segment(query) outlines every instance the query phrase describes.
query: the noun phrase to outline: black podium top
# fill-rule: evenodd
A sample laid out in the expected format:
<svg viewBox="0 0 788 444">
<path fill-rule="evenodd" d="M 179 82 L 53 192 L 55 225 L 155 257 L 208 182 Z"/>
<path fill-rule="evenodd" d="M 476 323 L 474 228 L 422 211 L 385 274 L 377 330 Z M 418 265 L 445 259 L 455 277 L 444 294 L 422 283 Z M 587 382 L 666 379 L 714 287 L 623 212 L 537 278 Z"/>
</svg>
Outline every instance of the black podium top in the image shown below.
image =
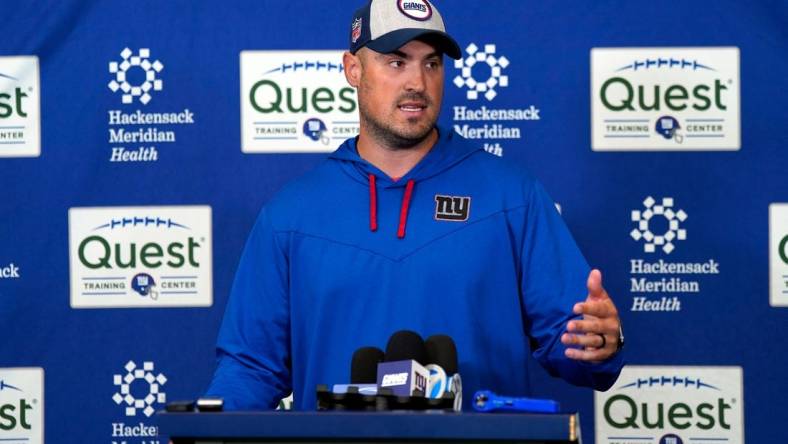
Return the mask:
<svg viewBox="0 0 788 444">
<path fill-rule="evenodd" d="M 543 414 L 506 414 L 395 412 L 295 412 L 276 411 L 268 412 L 176 413 L 161 412 L 157 414 L 160 435 L 169 435 L 174 444 L 218 442 L 267 442 L 311 443 L 322 442 L 353 442 L 360 443 L 385 442 L 390 443 L 403 442 L 414 443 L 441 442 L 574 443 L 579 442 L 579 419 L 577 413 Z"/>
</svg>

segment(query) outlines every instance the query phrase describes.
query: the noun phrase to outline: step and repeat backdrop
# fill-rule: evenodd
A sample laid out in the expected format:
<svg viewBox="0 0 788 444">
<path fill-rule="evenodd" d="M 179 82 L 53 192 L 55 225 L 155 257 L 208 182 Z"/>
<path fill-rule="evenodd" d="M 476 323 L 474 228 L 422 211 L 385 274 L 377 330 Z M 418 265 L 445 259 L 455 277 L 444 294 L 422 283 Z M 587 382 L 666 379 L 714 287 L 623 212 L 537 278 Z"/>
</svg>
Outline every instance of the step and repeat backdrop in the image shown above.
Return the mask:
<svg viewBox="0 0 788 444">
<path fill-rule="evenodd" d="M 195 398 L 206 388 L 214 367 L 214 343 L 240 253 L 258 211 L 285 182 L 311 169 L 358 129 L 356 94 L 345 82 L 341 60 L 357 1 L 84 1 L 36 2 L 0 0 L 0 327 L 0 441 L 12 443 L 164 443 L 152 414 L 170 400 Z M 615 386 L 603 394 L 572 387 L 533 366 L 532 395 L 559 399 L 567 410 L 581 410 L 585 441 L 605 444 L 781 443 L 786 414 L 780 402 L 788 387 L 784 334 L 788 323 L 788 161 L 786 78 L 788 74 L 788 3 L 781 1 L 614 2 L 460 1 L 435 1 L 464 51 L 462 61 L 445 60 L 446 87 L 440 122 L 495 155 L 527 167 L 546 185 L 590 263 L 603 271 L 605 284 L 621 312 L 627 338 L 627 366 Z"/>
</svg>

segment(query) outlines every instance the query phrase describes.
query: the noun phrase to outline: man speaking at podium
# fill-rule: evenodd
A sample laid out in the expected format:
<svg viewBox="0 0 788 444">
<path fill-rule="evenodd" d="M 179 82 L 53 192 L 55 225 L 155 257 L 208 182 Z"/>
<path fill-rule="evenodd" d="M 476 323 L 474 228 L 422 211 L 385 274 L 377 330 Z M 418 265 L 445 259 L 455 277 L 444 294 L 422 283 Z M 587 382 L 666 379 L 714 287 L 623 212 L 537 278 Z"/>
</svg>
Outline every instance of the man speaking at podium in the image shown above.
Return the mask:
<svg viewBox="0 0 788 444">
<path fill-rule="evenodd" d="M 436 126 L 444 89 L 444 55 L 458 60 L 462 54 L 455 40 L 446 33 L 440 13 L 428 0 L 372 0 L 355 12 L 348 30 L 350 45 L 343 58 L 346 79 L 357 91 L 360 114 L 360 134 L 347 140 L 316 169 L 285 186 L 260 212 L 242 255 L 217 342 L 218 365 L 207 395 L 224 397 L 225 409 L 271 409 L 292 391 L 296 409 L 315 410 L 315 385 L 347 382 L 352 353 L 363 345 L 383 346 L 391 333 L 408 328 L 425 336 L 444 332 L 456 342 L 465 393 L 486 389 L 517 396 L 528 396 L 527 353 L 531 353 L 547 371 L 573 384 L 603 390 L 612 386 L 622 367 L 620 321 L 615 306 L 603 287 L 600 271 L 591 271 L 542 185 L 524 170 L 484 151 L 446 128 Z"/>
</svg>

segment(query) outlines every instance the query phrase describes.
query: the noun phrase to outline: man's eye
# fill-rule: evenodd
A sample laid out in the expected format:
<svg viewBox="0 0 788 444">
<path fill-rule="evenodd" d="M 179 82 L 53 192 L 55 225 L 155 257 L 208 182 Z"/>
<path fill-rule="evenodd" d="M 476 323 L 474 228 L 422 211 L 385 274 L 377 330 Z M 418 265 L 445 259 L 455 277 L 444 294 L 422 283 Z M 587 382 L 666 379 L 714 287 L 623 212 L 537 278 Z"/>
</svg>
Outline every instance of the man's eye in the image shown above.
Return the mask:
<svg viewBox="0 0 788 444">
<path fill-rule="evenodd" d="M 397 68 L 402 66 L 403 64 L 404 63 L 400 60 L 393 60 L 389 62 L 389 66 Z"/>
<path fill-rule="evenodd" d="M 436 69 L 440 68 L 441 64 L 439 61 L 431 61 L 427 62 L 427 67 L 431 69 Z"/>
</svg>

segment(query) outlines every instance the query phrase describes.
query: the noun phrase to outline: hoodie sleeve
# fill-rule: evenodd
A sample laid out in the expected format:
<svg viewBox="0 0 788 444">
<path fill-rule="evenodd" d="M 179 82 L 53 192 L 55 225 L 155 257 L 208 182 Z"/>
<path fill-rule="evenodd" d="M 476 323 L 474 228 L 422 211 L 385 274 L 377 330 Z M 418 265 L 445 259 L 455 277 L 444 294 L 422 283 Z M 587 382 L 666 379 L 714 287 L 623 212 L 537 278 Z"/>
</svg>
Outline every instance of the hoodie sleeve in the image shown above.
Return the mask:
<svg viewBox="0 0 788 444">
<path fill-rule="evenodd" d="M 553 201 L 538 182 L 534 182 L 528 191 L 529 197 L 521 215 L 525 218 L 522 240 L 521 259 L 521 295 L 523 302 L 526 332 L 530 337 L 532 353 L 539 363 L 553 376 L 559 376 L 574 385 L 590 387 L 599 390 L 606 390 L 615 382 L 623 364 L 621 352 L 606 361 L 595 364 L 573 360 L 565 356 L 566 347 L 560 340 L 569 320 L 581 317 L 574 314 L 572 310 L 575 303 L 585 300 L 587 296 L 586 282 L 590 269 L 558 212 Z"/>
<path fill-rule="evenodd" d="M 248 239 L 238 267 L 217 342 L 217 367 L 206 395 L 223 397 L 225 410 L 273 409 L 280 400 L 291 392 L 290 327 L 288 288 L 288 271 L 286 254 L 279 244 L 269 216 L 263 208 Z"/>
</svg>

